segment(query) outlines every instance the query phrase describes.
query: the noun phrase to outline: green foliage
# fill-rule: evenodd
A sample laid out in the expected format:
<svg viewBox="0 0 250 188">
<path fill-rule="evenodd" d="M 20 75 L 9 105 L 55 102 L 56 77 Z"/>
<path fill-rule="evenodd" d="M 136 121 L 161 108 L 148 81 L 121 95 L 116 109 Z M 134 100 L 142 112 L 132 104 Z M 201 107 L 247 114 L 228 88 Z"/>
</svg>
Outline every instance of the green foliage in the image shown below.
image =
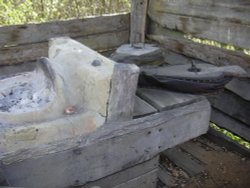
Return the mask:
<svg viewBox="0 0 250 188">
<path fill-rule="evenodd" d="M 242 52 L 247 55 L 250 55 L 250 50 L 248 49 L 242 49 L 244 48 L 237 47 L 233 45 L 225 44 L 215 41 L 206 39 L 202 39 L 200 38 L 194 37 L 191 35 L 184 35 L 184 37 L 188 39 L 193 41 L 194 42 L 207 45 L 214 46 L 220 48 L 226 49 L 232 51 L 237 51 Z"/>
<path fill-rule="evenodd" d="M 49 21 L 58 20 L 63 20 L 75 18 L 80 18 L 88 16 L 108 14 L 115 13 L 128 12 L 130 9 L 130 0 L 0 0 L 0 25 L 22 24 L 25 23 L 33 23 Z"/>
<path fill-rule="evenodd" d="M 236 135 L 235 135 L 227 130 L 219 127 L 216 124 L 212 123 L 210 125 L 211 129 L 212 128 L 219 132 L 223 133 L 225 135 L 233 140 L 249 149 L 250 149 L 250 143 L 242 138 Z"/>
</svg>

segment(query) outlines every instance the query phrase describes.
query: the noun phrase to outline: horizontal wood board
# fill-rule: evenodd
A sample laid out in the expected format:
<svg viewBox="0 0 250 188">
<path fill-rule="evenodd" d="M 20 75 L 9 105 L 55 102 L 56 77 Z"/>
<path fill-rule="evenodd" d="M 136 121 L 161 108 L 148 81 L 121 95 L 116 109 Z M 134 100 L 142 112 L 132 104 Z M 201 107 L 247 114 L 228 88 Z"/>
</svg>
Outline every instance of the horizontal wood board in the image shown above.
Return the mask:
<svg viewBox="0 0 250 188">
<path fill-rule="evenodd" d="M 0 47 L 8 46 L 13 45 L 30 44 L 43 42 L 47 42 L 51 38 L 61 36 L 68 36 L 74 38 L 104 33 L 108 33 L 116 31 L 129 30 L 129 14 L 122 14 L 124 15 L 108 16 L 102 16 L 90 18 L 77 19 L 73 20 L 52 22 L 36 24 L 30 24 L 20 25 L 6 26 L 0 27 Z"/>
<path fill-rule="evenodd" d="M 95 50 L 102 51 L 113 49 L 129 41 L 129 14 L 124 15 L 110 16 L 105 17 L 88 18 L 81 20 L 75 20 L 55 22 L 38 24 L 30 24 L 26 25 L 10 26 L 0 27 L 0 65 L 11 64 L 36 60 L 37 58 L 45 56 L 46 58 L 48 55 L 48 39 L 55 37 L 68 36 L 78 41 Z M 14 38 L 10 36 L 16 34 L 18 37 Z"/>
<path fill-rule="evenodd" d="M 250 29 L 249 16 L 250 4 L 246 2 L 242 2 L 241 6 L 234 4 L 236 3 L 221 1 L 224 3 L 216 3 L 212 2 L 208 3 L 204 0 L 203 1 L 199 0 L 187 1 L 182 0 L 180 1 L 166 1 L 162 0 L 156 1 L 151 0 L 149 4 L 149 8 L 148 13 L 150 18 L 164 27 L 174 30 L 178 30 L 183 32 L 197 37 L 204 38 L 217 41 L 223 43 L 235 45 L 239 47 L 244 48 L 250 49 L 250 44 L 248 40 L 245 40 L 249 37 Z"/>
</svg>

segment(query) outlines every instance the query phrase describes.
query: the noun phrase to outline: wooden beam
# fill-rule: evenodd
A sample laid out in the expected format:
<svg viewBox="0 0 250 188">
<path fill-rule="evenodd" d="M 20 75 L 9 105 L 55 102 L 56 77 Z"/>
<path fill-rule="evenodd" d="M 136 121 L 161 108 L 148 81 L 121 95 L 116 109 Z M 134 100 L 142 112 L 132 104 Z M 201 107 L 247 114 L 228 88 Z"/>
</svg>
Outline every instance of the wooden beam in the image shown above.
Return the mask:
<svg viewBox="0 0 250 188">
<path fill-rule="evenodd" d="M 97 187 L 105 188 L 109 188 L 117 186 L 123 186 L 124 184 L 128 185 L 130 182 L 134 182 L 134 180 L 140 178 L 146 174 L 147 174 L 158 169 L 159 161 L 159 156 L 157 156 L 149 160 L 127 169 L 125 169 L 116 173 L 100 179 L 92 182 L 90 182 L 81 187 L 82 188 L 92 188 L 96 186 Z M 157 179 L 154 174 L 154 176 L 152 177 L 146 176 L 148 177 L 152 180 L 154 181 Z M 155 177 L 155 179 L 153 178 L 154 177 Z M 150 184 L 152 183 L 151 181 Z"/>
<path fill-rule="evenodd" d="M 48 42 L 43 42 L 41 43 L 36 43 L 16 46 L 12 47 L 4 48 L 0 48 L 0 65 L 12 64 L 16 64 L 29 61 L 33 61 L 41 57 L 47 57 L 48 55 Z M 113 49 L 129 41 L 129 30 L 127 29 L 128 30 L 110 32 L 106 33 L 89 35 L 88 36 L 73 38 L 74 39 L 95 50 L 102 50 L 100 51 L 106 50 Z"/>
<path fill-rule="evenodd" d="M 148 11 L 150 18 L 162 26 L 169 29 L 181 31 L 187 34 L 190 34 L 196 37 L 203 38 L 237 46 L 243 48 L 250 49 L 250 43 L 246 40 L 249 36 L 250 31 L 249 12 L 250 8 L 249 4 L 244 4 L 247 9 L 243 7 L 241 8 L 234 6 L 230 7 L 231 12 L 226 11 L 220 7 L 216 7 L 217 9 L 217 16 L 214 10 L 215 5 L 210 4 L 210 6 L 200 4 L 197 6 L 193 5 L 193 3 L 188 4 L 184 1 L 173 3 L 169 1 L 160 0 L 158 1 L 151 1 Z M 191 8 L 184 10 L 182 9 L 187 6 L 191 6 Z M 202 6 L 204 10 L 197 11 Z M 227 7 L 229 3 L 228 3 L 224 6 Z M 233 16 L 225 16 L 229 14 Z M 231 14 L 236 12 L 238 14 Z M 244 13 L 239 14 L 241 11 Z M 223 15 L 225 19 L 222 19 Z"/>
<path fill-rule="evenodd" d="M 117 123 L 111 123 L 86 136 L 78 137 L 58 142 L 48 144 L 38 148 L 33 148 L 2 155 L 0 160 L 2 169 L 8 181 L 15 186 L 34 187 L 38 188 L 43 187 L 69 187 L 77 184 L 84 184 L 90 181 L 94 181 L 101 178 L 143 162 L 147 161 L 166 149 L 205 133 L 208 128 L 208 124 L 210 117 L 210 104 L 205 100 L 186 106 L 130 121 Z"/>
<path fill-rule="evenodd" d="M 245 100 L 237 95 L 227 90 L 225 90 L 225 91 L 215 96 L 209 96 L 208 98 L 214 108 L 219 109 L 219 110 L 235 119 L 239 120 L 240 121 L 244 124 L 250 127 L 250 102 Z"/>
<path fill-rule="evenodd" d="M 131 25 L 130 38 L 130 42 L 132 46 L 137 44 L 138 43 L 144 43 L 145 41 L 145 36 L 146 20 L 147 8 L 148 4 L 148 0 L 132 0 L 131 3 Z"/>
<path fill-rule="evenodd" d="M 198 59 L 212 64 L 221 66 L 222 65 L 238 65 L 245 69 L 248 73 L 250 76 L 250 56 L 243 54 L 243 53 L 231 51 L 213 46 L 201 44 L 199 43 L 195 43 L 192 41 L 179 37 L 174 37 L 162 36 L 164 35 L 158 33 L 158 35 L 149 35 L 149 39 L 155 40 L 161 43 L 163 48 L 163 50 L 168 50 L 185 55 L 186 56 Z"/>
<path fill-rule="evenodd" d="M 228 115 L 224 113 L 220 110 L 213 108 L 211 115 L 211 121 L 220 127 L 224 128 L 245 139 L 249 141 L 250 141 L 250 127 L 245 124 L 241 122 L 236 120 L 235 118 L 231 117 Z"/>
<path fill-rule="evenodd" d="M 0 27 L 0 47 L 6 47 L 15 45 L 15 46 L 23 44 L 30 44 L 34 43 L 47 42 L 51 38 L 63 36 L 67 36 L 73 38 L 99 34 L 103 33 L 107 33 L 124 30 L 129 30 L 129 14 L 121 14 L 123 15 L 109 16 L 103 16 L 91 18 L 78 19 L 65 21 L 60 21 L 52 22 L 37 24 L 30 24 L 20 25 L 6 26 Z"/>
</svg>

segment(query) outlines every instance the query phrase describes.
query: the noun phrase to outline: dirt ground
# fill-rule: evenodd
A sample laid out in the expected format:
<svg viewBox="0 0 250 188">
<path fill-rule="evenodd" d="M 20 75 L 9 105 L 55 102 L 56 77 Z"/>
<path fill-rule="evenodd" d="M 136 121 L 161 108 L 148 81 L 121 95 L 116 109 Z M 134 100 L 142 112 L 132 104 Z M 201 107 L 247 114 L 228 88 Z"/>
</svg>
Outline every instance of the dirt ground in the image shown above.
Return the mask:
<svg viewBox="0 0 250 188">
<path fill-rule="evenodd" d="M 239 154 L 228 150 L 213 143 L 203 138 L 198 138 L 200 139 L 190 141 L 190 146 L 195 149 L 197 155 L 193 156 L 204 164 L 205 170 L 199 174 L 191 177 L 183 170 L 167 159 L 162 163 L 166 168 L 175 179 L 175 183 L 171 186 L 166 187 L 174 187 L 197 188 L 250 188 L 250 159 Z"/>
</svg>

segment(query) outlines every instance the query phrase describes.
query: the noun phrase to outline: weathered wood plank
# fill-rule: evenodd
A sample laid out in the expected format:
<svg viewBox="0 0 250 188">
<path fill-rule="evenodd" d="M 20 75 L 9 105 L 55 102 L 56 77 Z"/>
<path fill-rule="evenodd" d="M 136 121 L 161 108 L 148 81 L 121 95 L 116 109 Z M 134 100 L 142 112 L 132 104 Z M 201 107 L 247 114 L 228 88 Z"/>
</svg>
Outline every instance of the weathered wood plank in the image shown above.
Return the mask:
<svg viewBox="0 0 250 188">
<path fill-rule="evenodd" d="M 14 64 L 22 62 L 31 61 L 35 60 L 40 57 L 47 57 L 48 55 L 48 42 L 44 42 L 40 43 L 37 43 L 17 46 L 13 47 L 5 48 L 0 49 L 0 65 L 9 64 Z M 75 38 L 74 39 L 88 46 L 93 49 L 98 50 L 106 50 L 114 48 L 119 46 L 124 43 L 127 43 L 129 38 L 129 31 L 127 30 L 123 30 L 125 31 L 107 33 L 94 35 L 90 35 L 85 37 Z"/>
<path fill-rule="evenodd" d="M 226 88 L 239 96 L 248 101 L 250 101 L 250 78 L 243 78 L 239 79 L 235 78 L 225 86 Z"/>
<path fill-rule="evenodd" d="M 120 185 L 113 187 L 116 188 L 136 188 L 140 187 L 147 188 L 154 188 L 156 187 L 157 179 L 157 175 L 158 169 L 156 169 L 154 170 L 134 179 Z"/>
<path fill-rule="evenodd" d="M 187 64 L 191 64 L 192 60 L 195 64 L 206 63 L 206 62 L 196 59 L 194 59 L 190 57 L 185 56 L 181 54 L 176 53 L 172 51 L 164 49 L 163 52 L 164 62 L 168 63 L 167 64 L 174 65 Z"/>
<path fill-rule="evenodd" d="M 203 145 L 196 141 L 197 142 L 191 141 L 187 142 L 186 142 L 178 146 L 179 147 L 184 151 L 187 153 L 192 155 L 200 161 L 201 161 L 205 164 L 207 163 L 207 159 L 205 150 L 206 146 L 207 145 Z"/>
<path fill-rule="evenodd" d="M 218 109 L 231 117 L 240 121 L 249 126 L 250 126 L 250 102 L 243 99 L 235 94 L 227 90 L 225 90 L 225 91 L 215 96 L 209 96 L 208 98 L 214 108 Z"/>
<path fill-rule="evenodd" d="M 136 95 L 136 91 L 138 80 L 139 73 L 139 69 L 136 65 L 130 64 L 125 64 L 119 63 L 114 66 L 114 72 L 112 76 L 110 96 L 108 101 L 107 118 L 108 121 L 124 121 L 132 119 L 134 110 L 134 107 Z"/>
<path fill-rule="evenodd" d="M 207 133 L 205 136 L 205 137 L 217 144 L 226 148 L 229 150 L 238 152 L 243 155 L 249 158 L 250 156 L 250 149 L 248 149 L 245 147 L 241 145 L 237 142 L 231 139 L 222 133 L 217 131 L 213 129 L 209 129 L 208 135 Z"/>
<path fill-rule="evenodd" d="M 168 148 L 203 134 L 207 131 L 210 114 L 210 104 L 205 100 L 199 102 L 175 109 L 146 117 L 126 122 L 112 123 L 102 127 L 96 131 L 84 137 L 78 137 L 67 140 L 61 142 L 48 144 L 41 148 L 33 148 L 29 150 L 24 150 L 8 154 L 1 156 L 1 167 L 8 180 L 13 186 L 36 187 L 36 188 L 43 187 L 53 188 L 74 186 L 78 184 L 84 184 L 87 182 L 96 180 L 119 171 L 150 159 L 162 151 Z"/>
<path fill-rule="evenodd" d="M 250 43 L 245 39 L 249 37 L 250 29 L 250 25 L 245 25 L 237 23 L 234 23 L 223 20 L 216 20 L 198 17 L 188 16 L 168 13 L 149 9 L 148 13 L 150 18 L 162 26 L 169 29 L 182 31 L 183 32 L 197 37 L 204 38 L 217 41 L 223 43 L 230 44 L 238 46 L 242 48 L 246 48 L 250 49 Z"/>
<path fill-rule="evenodd" d="M 166 186 L 171 187 L 175 186 L 175 180 L 173 176 L 161 165 L 160 165 L 158 173 L 158 178 L 159 178 L 161 182 L 163 182 Z"/>
<path fill-rule="evenodd" d="M 95 181 L 94 182 L 90 182 L 83 186 L 81 187 L 84 188 L 93 188 L 94 186 L 98 186 L 104 188 L 110 188 L 127 182 L 154 170 L 158 168 L 159 161 L 159 157 L 157 156 L 152 159 L 143 163 L 137 165 L 127 169 L 125 169 L 121 171 L 111 175 Z"/>
<path fill-rule="evenodd" d="M 168 110 L 171 109 L 189 104 L 199 101 L 203 99 L 205 99 L 201 96 L 194 95 L 188 94 L 186 94 L 175 92 L 165 90 L 149 89 L 147 89 L 141 88 L 137 90 L 137 94 L 143 99 L 149 103 L 153 106 L 160 111 Z"/>
<path fill-rule="evenodd" d="M 135 100 L 134 111 L 133 116 L 136 118 L 141 117 L 143 116 L 152 114 L 157 112 L 157 110 L 152 106 L 148 103 L 139 97 L 137 96 Z"/>
<path fill-rule="evenodd" d="M 148 0 L 141 0 L 137 1 L 131 1 L 131 26 L 130 31 L 130 43 L 133 45 L 139 43 L 144 43 L 145 41 L 145 37 L 146 21 L 146 17 L 148 2 Z"/>
<path fill-rule="evenodd" d="M 225 114 L 219 110 L 218 110 L 214 108 L 212 111 L 211 116 L 211 121 L 219 126 L 228 130 L 232 132 L 249 141 L 250 141 L 250 127 L 243 123 Z"/>
<path fill-rule="evenodd" d="M 176 147 L 177 148 L 172 148 L 165 151 L 161 154 L 163 155 L 169 159 L 178 166 L 184 170 L 192 177 L 198 174 L 199 174 L 205 170 L 205 167 L 203 163 L 195 158 L 182 151 L 181 150 L 180 148 Z"/>
<path fill-rule="evenodd" d="M 150 11 L 155 11 L 174 14 L 186 16 L 190 16 L 199 18 L 203 18 L 213 20 L 222 20 L 226 21 L 231 22 L 246 24 L 250 25 L 250 19 L 249 21 L 250 13 L 250 6 L 249 2 L 243 0 L 236 3 L 236 1 L 232 2 L 232 1 L 216 1 L 194 0 L 187 0 L 169 1 L 160 0 L 156 1 L 150 1 L 149 8 Z"/>
<path fill-rule="evenodd" d="M 176 37 L 177 38 L 164 36 L 160 35 L 149 35 L 149 39 L 155 40 L 161 43 L 163 48 L 163 50 L 169 50 L 178 53 L 207 62 L 213 64 L 221 66 L 222 65 L 238 65 L 245 69 L 248 73 L 250 76 L 250 56 L 243 54 L 243 53 L 231 51 L 213 46 L 196 43 L 193 42 L 187 39 Z"/>
<path fill-rule="evenodd" d="M 64 36 L 68 36 L 74 38 L 104 33 L 111 33 L 115 31 L 120 31 L 129 30 L 129 14 L 122 14 L 124 15 L 108 16 L 103 16 L 91 18 L 87 18 L 74 20 L 62 21 L 51 22 L 47 23 L 35 24 L 17 25 L 0 27 L 0 47 L 16 45 L 25 44 L 38 43 L 43 42 L 47 42 L 50 38 Z"/>
</svg>

